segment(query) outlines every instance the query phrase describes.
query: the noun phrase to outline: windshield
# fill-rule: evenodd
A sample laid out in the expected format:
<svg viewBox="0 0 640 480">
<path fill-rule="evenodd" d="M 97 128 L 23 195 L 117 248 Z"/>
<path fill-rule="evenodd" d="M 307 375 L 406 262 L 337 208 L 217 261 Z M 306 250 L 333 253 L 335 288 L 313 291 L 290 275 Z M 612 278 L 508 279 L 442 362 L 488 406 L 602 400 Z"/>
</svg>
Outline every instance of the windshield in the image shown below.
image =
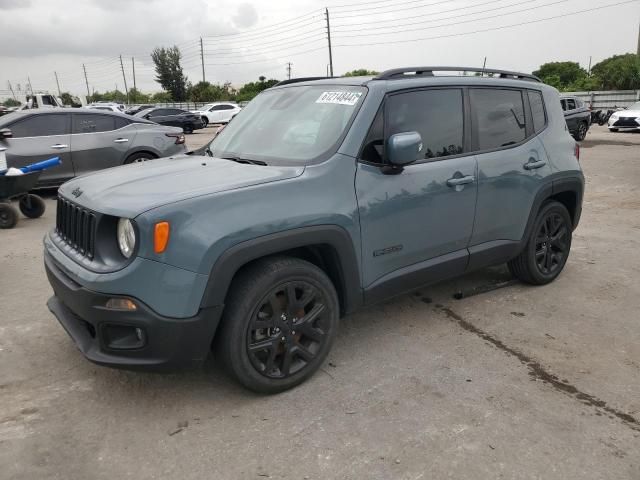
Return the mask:
<svg viewBox="0 0 640 480">
<path fill-rule="evenodd" d="M 213 156 L 237 158 L 262 161 L 267 163 L 304 164 L 322 157 L 338 146 L 355 112 L 363 100 L 366 89 L 362 87 L 339 85 L 319 85 L 317 86 L 297 86 L 265 91 L 259 95 L 246 106 L 211 143 L 209 147 Z"/>
<path fill-rule="evenodd" d="M 134 113 L 134 117 L 142 117 L 153 110 L 153 108 L 146 108 L 142 110 L 141 110 L 135 114 Z"/>
</svg>

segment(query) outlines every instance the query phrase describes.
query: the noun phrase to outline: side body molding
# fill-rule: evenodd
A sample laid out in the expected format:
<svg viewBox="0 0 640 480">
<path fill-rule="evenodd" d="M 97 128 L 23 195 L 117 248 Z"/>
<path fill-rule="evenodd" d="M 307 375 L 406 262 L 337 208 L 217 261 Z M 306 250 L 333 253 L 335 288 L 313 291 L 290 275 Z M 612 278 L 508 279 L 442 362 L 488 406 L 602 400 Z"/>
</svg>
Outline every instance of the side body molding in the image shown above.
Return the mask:
<svg viewBox="0 0 640 480">
<path fill-rule="evenodd" d="M 239 243 L 228 249 L 218 258 L 213 267 L 201 303 L 201 308 L 206 308 L 218 305 L 223 305 L 231 282 L 237 271 L 252 260 L 298 248 L 314 246 L 328 247 L 332 257 L 331 262 L 337 270 L 337 282 L 336 289 L 342 301 L 344 314 L 351 313 L 363 304 L 363 296 L 360 278 L 360 268 L 353 242 L 347 231 L 339 226 L 331 225 L 319 225 L 298 228 L 259 237 Z"/>
</svg>

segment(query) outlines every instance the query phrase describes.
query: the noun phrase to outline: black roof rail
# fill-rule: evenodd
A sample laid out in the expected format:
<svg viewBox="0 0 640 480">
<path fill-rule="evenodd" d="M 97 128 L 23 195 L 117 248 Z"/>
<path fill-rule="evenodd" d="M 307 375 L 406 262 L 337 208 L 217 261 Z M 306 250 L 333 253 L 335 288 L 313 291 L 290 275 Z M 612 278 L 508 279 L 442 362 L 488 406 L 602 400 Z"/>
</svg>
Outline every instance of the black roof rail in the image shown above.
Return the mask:
<svg viewBox="0 0 640 480">
<path fill-rule="evenodd" d="M 296 83 L 308 81 L 319 80 L 334 78 L 336 77 L 333 77 L 318 76 L 316 77 L 304 77 L 294 78 L 286 80 L 281 81 L 278 83 L 274 85 L 274 87 L 286 85 Z"/>
<path fill-rule="evenodd" d="M 448 66 L 427 66 L 425 67 L 411 67 L 391 69 L 382 72 L 373 78 L 376 80 L 386 80 L 404 78 L 412 78 L 416 76 L 434 76 L 434 72 L 465 72 L 478 73 L 482 76 L 490 74 L 503 78 L 526 80 L 538 82 L 542 82 L 541 79 L 534 75 L 525 73 L 484 68 Z"/>
</svg>

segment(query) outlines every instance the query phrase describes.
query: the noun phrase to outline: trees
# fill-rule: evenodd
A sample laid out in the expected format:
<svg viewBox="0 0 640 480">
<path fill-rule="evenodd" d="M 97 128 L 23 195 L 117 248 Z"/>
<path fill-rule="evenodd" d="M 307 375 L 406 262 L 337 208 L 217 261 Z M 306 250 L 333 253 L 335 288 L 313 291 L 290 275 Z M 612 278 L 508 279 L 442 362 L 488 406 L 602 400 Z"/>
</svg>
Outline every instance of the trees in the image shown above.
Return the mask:
<svg viewBox="0 0 640 480">
<path fill-rule="evenodd" d="M 258 82 L 251 82 L 247 83 L 240 88 L 237 93 L 236 98 L 237 101 L 247 101 L 253 98 L 262 91 L 273 86 L 279 82 L 279 80 L 273 79 L 266 80 L 266 77 L 260 76 Z"/>
<path fill-rule="evenodd" d="M 20 102 L 12 98 L 8 98 L 1 104 L 4 105 L 6 107 L 11 107 L 20 106 L 21 104 Z"/>
<path fill-rule="evenodd" d="M 592 74 L 600 80 L 601 86 L 600 88 L 604 90 L 613 90 L 640 89 L 640 56 L 629 53 L 630 54 L 615 55 L 604 60 L 593 66 L 592 70 Z"/>
<path fill-rule="evenodd" d="M 188 88 L 188 97 L 190 101 L 197 102 L 208 102 L 222 100 L 233 100 L 235 96 L 235 92 L 230 83 L 226 83 L 222 85 L 217 84 L 215 85 L 208 82 L 202 82 L 202 81 Z"/>
<path fill-rule="evenodd" d="M 173 99 L 170 92 L 164 91 L 160 91 L 162 92 L 157 92 L 153 94 L 150 98 L 150 102 L 153 103 L 168 103 L 173 101 Z"/>
<path fill-rule="evenodd" d="M 622 90 L 629 89 L 640 89 L 640 56 L 631 54 L 615 55 L 594 65 L 589 75 L 577 62 L 552 62 L 541 65 L 533 74 L 538 76 L 546 83 L 562 91 Z"/>
<path fill-rule="evenodd" d="M 186 100 L 187 88 L 187 79 L 183 72 L 180 62 L 181 58 L 181 53 L 177 46 L 167 48 L 156 48 L 151 52 L 151 57 L 155 65 L 156 76 L 155 80 L 163 87 L 163 89 L 169 92 L 175 101 L 182 101 Z"/>
<path fill-rule="evenodd" d="M 343 76 L 347 77 L 358 76 L 373 76 L 378 74 L 379 72 L 373 70 L 363 69 L 356 69 L 351 71 L 344 74 Z"/>
<path fill-rule="evenodd" d="M 546 83 L 560 90 L 567 90 L 569 86 L 580 80 L 587 78 L 587 72 L 576 62 L 564 61 L 566 62 L 551 62 L 541 65 L 539 69 L 533 72 L 533 74 L 541 78 Z"/>
<path fill-rule="evenodd" d="M 129 97 L 130 103 L 149 103 L 150 101 L 150 95 L 142 92 L 136 88 L 131 88 L 129 91 Z"/>
</svg>

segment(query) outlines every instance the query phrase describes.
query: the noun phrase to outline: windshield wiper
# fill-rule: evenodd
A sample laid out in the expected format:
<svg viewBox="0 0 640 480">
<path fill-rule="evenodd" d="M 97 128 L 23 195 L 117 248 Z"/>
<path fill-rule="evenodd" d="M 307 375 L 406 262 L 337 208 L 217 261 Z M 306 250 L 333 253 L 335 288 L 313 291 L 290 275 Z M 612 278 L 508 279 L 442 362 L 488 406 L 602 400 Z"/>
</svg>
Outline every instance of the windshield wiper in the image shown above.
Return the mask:
<svg viewBox="0 0 640 480">
<path fill-rule="evenodd" d="M 267 163 L 262 161 L 249 159 L 242 158 L 234 156 L 228 156 L 224 157 L 219 157 L 226 160 L 230 160 L 235 162 L 245 164 L 249 164 L 265 166 L 267 165 Z"/>
</svg>

